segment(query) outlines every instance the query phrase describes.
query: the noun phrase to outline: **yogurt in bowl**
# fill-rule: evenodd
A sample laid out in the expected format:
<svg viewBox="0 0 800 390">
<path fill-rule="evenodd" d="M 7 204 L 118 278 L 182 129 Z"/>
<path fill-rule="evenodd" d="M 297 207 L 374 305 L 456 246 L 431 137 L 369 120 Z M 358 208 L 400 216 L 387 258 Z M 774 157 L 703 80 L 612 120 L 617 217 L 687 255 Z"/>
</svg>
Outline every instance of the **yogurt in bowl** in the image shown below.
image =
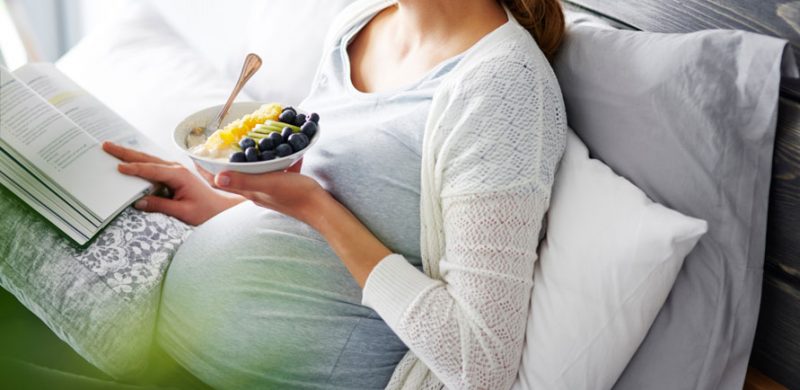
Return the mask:
<svg viewBox="0 0 800 390">
<path fill-rule="evenodd" d="M 258 174 L 285 170 L 299 160 L 308 149 L 313 146 L 319 137 L 319 125 L 312 126 L 316 131 L 303 133 L 297 125 L 278 122 L 278 115 L 284 119 L 283 112 L 267 115 L 259 115 L 258 119 L 250 115 L 266 107 L 265 103 L 253 102 L 235 102 L 220 126 L 224 129 L 230 124 L 238 121 L 245 126 L 232 138 L 227 132 L 224 142 L 219 139 L 208 143 L 204 136 L 193 135 L 193 129 L 205 126 L 212 121 L 221 109 L 222 105 L 207 108 L 191 115 L 178 124 L 173 135 L 175 145 L 201 167 L 214 175 L 224 171 L 233 171 L 251 174 Z M 303 134 L 311 134 L 311 137 L 294 137 L 299 140 L 293 140 L 294 148 L 286 149 L 292 145 L 284 141 L 279 147 L 284 155 L 288 149 L 292 153 L 283 157 L 272 156 L 271 152 L 263 155 L 270 160 L 247 162 L 231 162 L 232 155 L 238 152 L 243 153 L 239 145 L 241 138 L 251 136 L 257 146 L 261 138 L 268 138 L 270 133 L 281 127 L 289 127 L 292 133 Z M 298 151 L 298 144 L 302 145 L 303 138 L 307 139 L 307 145 Z M 267 122 L 257 123 L 268 116 Z M 270 105 L 270 109 L 274 110 L 277 105 Z M 306 114 L 296 111 L 298 116 Z M 220 136 L 212 135 L 209 139 Z M 240 129 L 239 125 L 233 127 Z"/>
</svg>

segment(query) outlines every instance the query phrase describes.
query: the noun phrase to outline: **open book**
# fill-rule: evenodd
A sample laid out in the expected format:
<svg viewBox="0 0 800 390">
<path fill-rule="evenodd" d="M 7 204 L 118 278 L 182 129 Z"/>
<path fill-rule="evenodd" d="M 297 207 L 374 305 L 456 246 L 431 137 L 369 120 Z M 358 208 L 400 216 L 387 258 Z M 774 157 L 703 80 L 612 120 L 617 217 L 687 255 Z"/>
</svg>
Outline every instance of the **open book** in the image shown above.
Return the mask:
<svg viewBox="0 0 800 390">
<path fill-rule="evenodd" d="M 80 245 L 85 244 L 126 207 L 145 194 L 153 190 L 151 183 L 141 179 L 123 175 L 116 170 L 119 161 L 102 150 L 101 143 L 106 140 L 158 155 L 163 155 L 154 144 L 124 120 L 50 64 L 28 64 L 13 72 L 0 66 L 0 183 L 15 194 Z"/>
</svg>

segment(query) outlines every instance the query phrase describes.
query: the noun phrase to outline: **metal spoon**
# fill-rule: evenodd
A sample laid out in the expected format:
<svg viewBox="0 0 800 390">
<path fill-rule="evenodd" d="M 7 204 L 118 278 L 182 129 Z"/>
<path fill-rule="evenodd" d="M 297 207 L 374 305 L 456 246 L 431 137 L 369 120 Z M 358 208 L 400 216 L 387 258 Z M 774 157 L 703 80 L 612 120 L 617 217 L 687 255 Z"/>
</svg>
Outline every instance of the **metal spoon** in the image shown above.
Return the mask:
<svg viewBox="0 0 800 390">
<path fill-rule="evenodd" d="M 260 57 L 253 53 L 249 53 L 246 58 L 238 80 L 232 92 L 227 101 L 215 119 L 204 127 L 198 127 L 193 129 L 188 137 L 197 136 L 202 136 L 205 138 L 209 137 L 213 132 L 217 130 L 237 96 L 243 87 L 262 65 L 262 61 Z"/>
</svg>

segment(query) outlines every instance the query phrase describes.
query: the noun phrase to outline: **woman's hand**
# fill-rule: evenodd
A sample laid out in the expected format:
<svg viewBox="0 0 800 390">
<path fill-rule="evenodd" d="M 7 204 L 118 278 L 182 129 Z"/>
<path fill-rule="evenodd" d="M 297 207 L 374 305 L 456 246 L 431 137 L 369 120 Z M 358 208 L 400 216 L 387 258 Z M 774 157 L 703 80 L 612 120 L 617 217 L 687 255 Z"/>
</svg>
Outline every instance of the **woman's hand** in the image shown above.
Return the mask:
<svg viewBox="0 0 800 390">
<path fill-rule="evenodd" d="M 201 176 L 213 187 L 236 194 L 251 201 L 260 206 L 274 210 L 304 222 L 311 224 L 320 198 L 330 195 L 313 179 L 299 173 L 302 163 L 302 159 L 284 172 L 273 172 L 255 175 L 235 172 L 223 172 L 215 176 L 198 165 L 196 167 Z"/>
<path fill-rule="evenodd" d="M 175 162 L 168 162 L 151 155 L 117 145 L 106 141 L 103 145 L 103 150 L 123 161 L 118 167 L 119 172 L 124 174 L 138 177 L 167 186 L 173 195 L 172 199 L 149 195 L 144 197 L 135 203 L 134 207 L 141 210 L 151 212 L 159 212 L 176 218 L 190 225 L 199 225 L 223 211 L 244 201 L 244 198 L 234 195 L 222 193 L 211 188 L 186 168 Z"/>
</svg>

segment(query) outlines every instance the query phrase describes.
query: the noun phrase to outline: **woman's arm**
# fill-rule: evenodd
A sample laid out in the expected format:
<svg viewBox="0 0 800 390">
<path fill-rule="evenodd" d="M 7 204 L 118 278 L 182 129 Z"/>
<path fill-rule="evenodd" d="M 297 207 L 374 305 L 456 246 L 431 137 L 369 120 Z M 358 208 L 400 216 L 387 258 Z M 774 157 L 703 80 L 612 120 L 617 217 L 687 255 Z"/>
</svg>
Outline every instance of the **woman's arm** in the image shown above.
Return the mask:
<svg viewBox="0 0 800 390">
<path fill-rule="evenodd" d="M 215 187 L 237 194 L 257 204 L 280 212 L 295 218 L 309 225 L 322 235 L 348 269 L 358 284 L 363 288 L 370 273 L 377 263 L 391 253 L 352 213 L 312 179 L 299 173 L 299 164 L 286 172 L 277 172 L 259 175 L 251 175 L 232 172 L 223 172 L 215 177 L 198 166 L 201 175 Z"/>
<path fill-rule="evenodd" d="M 377 264 L 384 258 L 391 254 L 390 250 L 384 245 L 346 208 L 329 195 L 319 200 L 318 204 L 321 210 L 326 210 L 311 218 L 311 226 L 319 231 L 351 273 L 358 284 L 363 288 L 369 275 Z"/>
<path fill-rule="evenodd" d="M 148 154 L 107 142 L 102 145 L 105 151 L 123 161 L 118 168 L 121 173 L 139 177 L 167 186 L 174 193 L 172 198 L 147 196 L 136 202 L 135 207 L 144 211 L 165 213 L 192 225 L 198 225 L 223 211 L 248 199 L 259 205 L 278 211 L 307 223 L 322 234 L 362 288 L 369 274 L 378 262 L 391 253 L 355 216 L 312 179 L 299 173 L 302 161 L 286 171 L 261 175 L 248 175 L 231 172 L 225 172 L 215 177 L 197 165 L 198 170 L 211 186 L 222 189 L 227 192 L 216 191 L 178 163 L 165 161 Z"/>
<path fill-rule="evenodd" d="M 544 58 L 516 41 L 507 41 L 494 46 L 497 57 L 487 57 L 460 74 L 446 100 L 434 104 L 436 128 L 443 138 L 430 138 L 431 142 L 445 145 L 427 160 L 436 167 L 423 178 L 423 197 L 427 195 L 426 186 L 437 194 L 426 202 L 422 217 L 428 244 L 423 249 L 433 275 L 442 280 L 429 282 L 414 275 L 415 268 L 399 256 L 391 256 L 374 268 L 363 291 L 364 303 L 376 310 L 418 358 L 434 375 L 427 377 L 428 381 L 440 380 L 449 389 L 507 389 L 513 384 L 518 372 L 524 340 L 541 224 L 548 207 L 556 167 L 565 147 L 566 119 L 558 85 Z"/>
<path fill-rule="evenodd" d="M 282 172 L 255 176 L 225 171 L 215 177 L 201 170 L 202 175 L 219 188 L 239 194 L 255 203 L 291 216 L 308 224 L 320 232 L 364 290 L 364 304 L 375 309 L 417 356 L 450 388 L 506 388 L 511 385 L 519 366 L 519 354 L 522 347 L 541 219 L 547 208 L 549 185 L 538 180 L 496 192 L 450 196 L 443 199 L 446 245 L 447 250 L 439 265 L 443 280 L 432 279 L 415 268 L 402 256 L 390 252 L 359 220 L 312 179 L 301 174 Z"/>
<path fill-rule="evenodd" d="M 442 279 L 425 281 L 415 275 L 416 269 L 398 255 L 391 256 L 377 266 L 369 278 L 364 293 L 364 304 L 376 310 L 401 339 L 448 389 L 509 389 L 519 368 L 525 333 L 541 219 L 547 208 L 548 199 L 547 185 L 537 182 L 524 186 L 492 193 L 453 196 L 443 199 L 445 250 L 438 264 Z"/>
</svg>

